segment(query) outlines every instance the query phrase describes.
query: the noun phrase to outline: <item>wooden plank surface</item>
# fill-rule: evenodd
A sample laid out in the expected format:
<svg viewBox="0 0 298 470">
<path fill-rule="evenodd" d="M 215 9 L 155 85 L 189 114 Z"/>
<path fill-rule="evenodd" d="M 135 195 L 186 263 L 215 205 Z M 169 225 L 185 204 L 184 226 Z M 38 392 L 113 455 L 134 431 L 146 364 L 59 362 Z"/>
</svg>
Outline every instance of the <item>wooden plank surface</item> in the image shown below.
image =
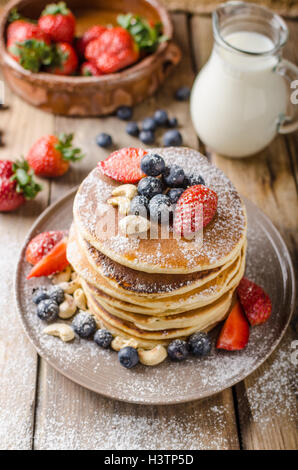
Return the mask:
<svg viewBox="0 0 298 470">
<path fill-rule="evenodd" d="M 63 377 L 42 361 L 38 392 L 36 416 L 35 449 L 56 448 L 101 449 L 138 449 L 142 448 L 155 449 L 237 449 L 239 445 L 235 419 L 232 392 L 228 390 L 206 401 L 168 407 L 137 406 L 109 400 L 87 391 Z M 76 141 L 87 152 L 87 157 L 80 165 L 80 171 L 74 170 L 68 173 L 62 181 L 52 183 L 51 192 L 51 201 L 55 200 L 72 185 L 76 184 L 95 166 L 98 161 L 106 157 L 108 151 L 100 149 L 96 146 L 94 139 L 98 132 L 107 131 L 113 135 L 116 147 L 141 144 L 138 140 L 132 138 L 125 133 L 125 124 L 114 117 L 81 120 L 56 117 L 55 127 L 57 131 L 75 131 Z M 178 117 L 185 144 L 192 147 L 197 147 L 197 138 L 191 125 L 187 103 L 178 103 L 173 100 L 173 92 L 180 85 L 193 83 L 192 66 L 189 55 L 188 30 L 186 15 L 178 14 L 173 16 L 178 40 L 183 49 L 183 61 L 172 77 L 157 95 L 136 108 L 134 118 L 140 120 L 160 107 L 168 109 L 169 113 Z M 161 134 L 157 139 L 161 142 Z"/>
<path fill-rule="evenodd" d="M 37 354 L 25 336 L 16 314 L 13 291 L 13 279 L 20 247 L 27 232 L 36 218 L 48 203 L 48 195 L 49 185 L 45 183 L 44 188 L 35 201 L 29 202 L 14 213 L 8 214 L 0 213 L 0 232 L 1 236 L 0 255 L 0 283 L 1 287 L 0 304 L 0 449 L 30 449 L 32 444 L 37 366 Z M 0 128 L 3 132 L 4 146 L 0 147 L 0 159 L 14 159 L 18 158 L 27 151 L 32 142 L 42 134 L 52 129 L 53 117 L 37 111 L 33 113 L 31 108 L 9 92 L 6 86 L 6 102 L 10 109 L 0 111 Z"/>
<path fill-rule="evenodd" d="M 290 328 L 282 344 L 276 353 L 266 363 L 247 379 L 236 387 L 240 424 L 241 442 L 244 449 L 296 449 L 298 442 L 296 415 L 296 405 L 293 392 L 295 388 L 295 367 L 290 361 L 291 344 L 295 336 L 294 329 Z M 268 215 L 285 239 L 293 259 L 297 259 L 297 230 L 298 222 L 297 199 L 297 177 L 295 161 L 298 141 L 296 133 L 285 137 L 280 136 L 266 149 L 258 155 L 245 159 L 228 159 L 206 149 L 210 159 L 225 172 L 235 185 L 239 192 L 250 199 Z M 192 31 L 192 39 L 194 58 L 197 70 L 201 69 L 208 57 L 212 47 L 212 33 L 211 20 L 207 17 L 193 16 L 191 21 Z M 284 56 L 298 64 L 297 42 L 298 38 L 298 23 L 293 21 L 288 23 L 290 28 L 290 40 L 284 51 Z"/>
</svg>

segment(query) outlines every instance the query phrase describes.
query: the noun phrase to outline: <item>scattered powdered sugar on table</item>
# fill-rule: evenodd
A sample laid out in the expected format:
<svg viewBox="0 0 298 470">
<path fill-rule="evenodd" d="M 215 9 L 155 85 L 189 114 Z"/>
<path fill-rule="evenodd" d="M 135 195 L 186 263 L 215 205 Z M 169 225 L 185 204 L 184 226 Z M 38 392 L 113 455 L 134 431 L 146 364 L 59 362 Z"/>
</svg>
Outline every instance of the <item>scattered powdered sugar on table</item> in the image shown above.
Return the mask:
<svg viewBox="0 0 298 470">
<path fill-rule="evenodd" d="M 0 255 L 0 284 L 1 288 L 0 301 L 0 449 L 26 449 L 31 447 L 32 429 L 32 408 L 34 400 L 35 390 L 36 358 L 35 352 L 25 336 L 16 314 L 13 295 L 13 278 L 20 245 L 15 232 L 2 230 L 1 234 Z"/>
</svg>

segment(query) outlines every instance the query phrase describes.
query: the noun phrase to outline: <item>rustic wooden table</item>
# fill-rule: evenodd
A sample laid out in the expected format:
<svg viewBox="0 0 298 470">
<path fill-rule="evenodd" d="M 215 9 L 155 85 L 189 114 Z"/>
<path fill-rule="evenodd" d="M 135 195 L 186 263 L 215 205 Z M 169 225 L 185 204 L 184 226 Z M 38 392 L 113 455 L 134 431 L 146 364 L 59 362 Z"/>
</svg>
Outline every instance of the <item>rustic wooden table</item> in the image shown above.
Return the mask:
<svg viewBox="0 0 298 470">
<path fill-rule="evenodd" d="M 296 449 L 298 443 L 296 428 L 294 347 L 295 331 L 294 320 L 279 348 L 262 367 L 238 385 L 204 401 L 175 406 L 136 406 L 106 399 L 75 384 L 58 373 L 38 356 L 25 336 L 16 315 L 13 290 L 13 276 L 19 249 L 28 230 L 38 215 L 50 204 L 83 179 L 99 160 L 105 158 L 108 152 L 99 149 L 95 143 L 95 134 L 104 130 L 112 133 L 117 147 L 138 144 L 126 134 L 124 123 L 112 117 L 93 119 L 70 119 L 43 113 L 29 106 L 12 94 L 6 86 L 6 99 L 9 109 L 0 111 L 0 128 L 4 133 L 4 144 L 0 149 L 0 158 L 16 158 L 26 153 L 30 145 L 43 134 L 62 131 L 75 132 L 75 141 L 86 151 L 87 157 L 60 180 L 42 182 L 43 190 L 36 201 L 27 204 L 14 214 L 0 214 L 1 241 L 0 253 L 0 449 L 232 449 Z M 135 109 L 135 119 L 141 119 L 159 107 L 168 109 L 169 113 L 178 117 L 185 145 L 200 149 L 209 159 L 226 172 L 241 193 L 257 204 L 271 219 L 283 236 L 293 257 L 297 262 L 297 187 L 295 158 L 298 152 L 298 135 L 278 137 L 262 154 L 243 160 L 227 159 L 207 151 L 197 139 L 190 120 L 188 103 L 179 103 L 173 100 L 173 90 L 184 84 L 191 85 L 195 75 L 208 58 L 213 43 L 210 17 L 175 12 L 173 16 L 177 40 L 183 51 L 183 60 L 158 94 Z M 298 22 L 288 21 L 291 35 L 284 54 L 288 58 L 298 64 Z"/>
</svg>

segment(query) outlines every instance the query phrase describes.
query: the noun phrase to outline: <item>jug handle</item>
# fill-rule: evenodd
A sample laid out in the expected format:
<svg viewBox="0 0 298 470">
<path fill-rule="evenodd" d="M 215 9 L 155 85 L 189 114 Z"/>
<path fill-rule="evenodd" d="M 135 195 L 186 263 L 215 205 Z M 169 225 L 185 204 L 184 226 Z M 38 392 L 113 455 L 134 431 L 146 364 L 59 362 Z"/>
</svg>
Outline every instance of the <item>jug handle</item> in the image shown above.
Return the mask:
<svg viewBox="0 0 298 470">
<path fill-rule="evenodd" d="M 289 116 L 283 115 L 279 116 L 278 122 L 277 129 L 279 133 L 284 134 L 293 132 L 298 129 L 298 67 L 294 64 L 286 59 L 282 59 L 276 68 L 276 72 L 283 76 L 290 84 L 290 86 L 293 91 L 290 95 L 290 101 L 294 110 L 293 112 L 293 116 Z M 296 104 L 296 109 L 294 108 Z"/>
</svg>

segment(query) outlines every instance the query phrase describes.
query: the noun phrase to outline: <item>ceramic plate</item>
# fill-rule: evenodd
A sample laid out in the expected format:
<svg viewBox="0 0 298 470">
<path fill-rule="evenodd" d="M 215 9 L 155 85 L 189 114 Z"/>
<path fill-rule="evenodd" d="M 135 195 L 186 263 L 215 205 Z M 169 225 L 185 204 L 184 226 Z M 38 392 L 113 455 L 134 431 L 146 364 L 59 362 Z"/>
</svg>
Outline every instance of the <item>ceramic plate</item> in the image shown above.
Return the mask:
<svg viewBox="0 0 298 470">
<path fill-rule="evenodd" d="M 35 312 L 36 308 L 31 299 L 32 288 L 47 283 L 47 279 L 25 280 L 30 267 L 25 261 L 24 255 L 27 241 L 41 231 L 69 228 L 72 220 L 72 206 L 76 188 L 67 195 L 46 210 L 38 219 L 28 235 L 21 253 L 17 268 L 15 288 L 18 311 L 26 333 L 40 355 L 65 376 L 84 387 L 111 398 L 141 404 L 174 404 L 203 398 L 217 393 L 241 381 L 259 367 L 274 350 L 283 336 L 291 317 L 294 303 L 294 278 L 292 265 L 289 253 L 282 238 L 267 217 L 254 205 L 249 201 L 245 200 L 248 216 L 248 245 L 246 275 L 265 288 L 271 298 L 273 306 L 272 316 L 266 324 L 251 329 L 249 344 L 243 351 L 237 352 L 216 351 L 213 347 L 211 355 L 205 359 L 191 358 L 182 363 L 173 363 L 168 359 L 159 366 L 150 368 L 140 364 L 130 371 L 125 369 L 118 363 L 117 352 L 100 349 L 93 341 L 76 338 L 72 343 L 64 343 L 57 338 L 41 334 L 45 324 L 38 319 Z M 212 331 L 213 345 L 219 331 L 219 327 Z"/>
</svg>

